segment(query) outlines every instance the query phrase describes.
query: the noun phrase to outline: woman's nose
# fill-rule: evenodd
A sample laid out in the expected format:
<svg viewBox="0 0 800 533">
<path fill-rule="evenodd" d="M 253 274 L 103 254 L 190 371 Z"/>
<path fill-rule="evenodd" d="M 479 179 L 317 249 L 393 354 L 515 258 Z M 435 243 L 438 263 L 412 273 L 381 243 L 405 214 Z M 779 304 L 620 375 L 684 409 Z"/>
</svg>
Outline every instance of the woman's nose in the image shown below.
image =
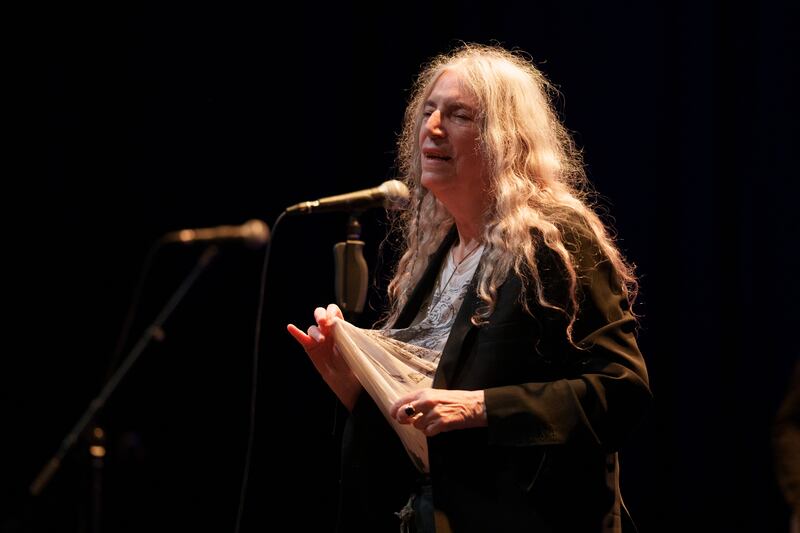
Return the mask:
<svg viewBox="0 0 800 533">
<path fill-rule="evenodd" d="M 445 133 L 443 127 L 442 129 L 441 112 L 438 110 L 434 110 L 427 118 L 425 125 L 429 135 L 438 136 L 443 136 Z"/>
</svg>

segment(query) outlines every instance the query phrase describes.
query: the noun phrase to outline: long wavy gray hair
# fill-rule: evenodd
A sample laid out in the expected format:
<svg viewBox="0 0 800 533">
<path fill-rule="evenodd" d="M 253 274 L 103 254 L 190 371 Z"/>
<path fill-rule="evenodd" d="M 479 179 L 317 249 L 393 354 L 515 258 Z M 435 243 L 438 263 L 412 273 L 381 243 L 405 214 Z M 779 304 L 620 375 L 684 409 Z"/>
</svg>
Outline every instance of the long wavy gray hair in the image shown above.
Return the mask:
<svg viewBox="0 0 800 533">
<path fill-rule="evenodd" d="M 612 265 L 618 286 L 632 304 L 637 292 L 637 283 L 632 268 L 623 258 L 589 200 L 592 191 L 587 180 L 581 156 L 568 132 L 559 120 L 552 103 L 557 92 L 540 71 L 525 58 L 499 47 L 468 44 L 451 53 L 436 57 L 419 75 L 406 111 L 403 129 L 398 141 L 398 159 L 402 178 L 411 192 L 411 205 L 393 220 L 394 228 L 404 239 L 398 264 L 388 288 L 390 305 L 386 323 L 392 323 L 406 303 L 410 291 L 419 280 L 427 264 L 429 255 L 434 252 L 453 223 L 452 217 L 435 197 L 421 185 L 421 159 L 418 138 L 423 122 L 424 104 L 441 74 L 446 71 L 457 72 L 463 84 L 478 100 L 479 145 L 490 171 L 489 192 L 492 204 L 485 214 L 483 240 L 486 245 L 477 291 L 482 303 L 471 320 L 476 324 L 484 323 L 494 310 L 498 288 L 513 270 L 527 287 L 532 287 L 541 306 L 560 310 L 568 316 L 567 337 L 573 344 L 572 331 L 578 312 L 578 265 L 563 232 L 579 223 L 581 232 L 595 241 L 601 255 Z M 530 237 L 535 229 L 542 236 L 538 241 L 553 250 L 562 259 L 568 278 L 570 302 L 551 302 L 546 300 L 536 260 L 537 239 Z"/>
</svg>

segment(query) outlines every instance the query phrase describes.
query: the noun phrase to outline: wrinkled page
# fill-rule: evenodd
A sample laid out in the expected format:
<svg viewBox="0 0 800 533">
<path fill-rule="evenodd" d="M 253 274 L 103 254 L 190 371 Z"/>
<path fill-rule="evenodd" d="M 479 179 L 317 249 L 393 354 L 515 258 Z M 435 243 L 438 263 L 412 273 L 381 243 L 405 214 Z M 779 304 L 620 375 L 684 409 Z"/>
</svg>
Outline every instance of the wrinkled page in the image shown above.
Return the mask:
<svg viewBox="0 0 800 533">
<path fill-rule="evenodd" d="M 362 385 L 381 410 L 387 420 L 398 434 L 415 466 L 421 471 L 429 472 L 428 450 L 426 436 L 412 425 L 401 425 L 388 413 L 389 409 L 400 396 L 412 390 L 431 387 L 437 364 L 431 361 L 431 350 L 393 339 L 376 330 L 364 330 L 338 318 L 334 322 L 334 342 L 338 350 Z"/>
</svg>

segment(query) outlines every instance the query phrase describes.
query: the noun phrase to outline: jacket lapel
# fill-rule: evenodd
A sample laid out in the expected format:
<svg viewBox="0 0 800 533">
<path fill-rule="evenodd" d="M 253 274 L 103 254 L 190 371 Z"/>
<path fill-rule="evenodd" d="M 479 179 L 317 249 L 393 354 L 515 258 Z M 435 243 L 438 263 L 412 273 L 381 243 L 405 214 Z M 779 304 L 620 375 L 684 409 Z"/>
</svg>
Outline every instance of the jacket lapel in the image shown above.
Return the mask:
<svg viewBox="0 0 800 533">
<path fill-rule="evenodd" d="M 392 327 L 395 328 L 408 328 L 418 313 L 426 297 L 432 290 L 439 272 L 442 262 L 456 238 L 458 234 L 454 225 L 445 237 L 437 250 L 430 256 L 428 264 L 425 271 L 416 286 L 413 290 L 409 299 Z"/>
</svg>

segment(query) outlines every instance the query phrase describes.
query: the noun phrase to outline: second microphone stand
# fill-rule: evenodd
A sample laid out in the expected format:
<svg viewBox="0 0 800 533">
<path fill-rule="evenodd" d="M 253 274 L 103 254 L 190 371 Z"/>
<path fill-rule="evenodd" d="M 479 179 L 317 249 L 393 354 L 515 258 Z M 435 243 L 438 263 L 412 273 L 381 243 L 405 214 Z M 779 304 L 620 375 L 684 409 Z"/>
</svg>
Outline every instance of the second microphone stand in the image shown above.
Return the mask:
<svg viewBox="0 0 800 533">
<path fill-rule="evenodd" d="M 32 496 L 39 496 L 52 477 L 59 468 L 63 459 L 75 444 L 83 431 L 92 420 L 142 353 L 152 339 L 161 340 L 165 334 L 162 328 L 164 323 L 186 294 L 199 276 L 217 254 L 219 249 L 215 246 L 211 246 L 204 251 L 194 268 L 175 292 L 153 322 L 145 331 L 143 335 L 102 388 L 100 392 L 90 403 L 87 409 L 63 440 L 57 452 L 42 469 L 30 486 L 29 491 Z M 93 434 L 93 438 L 102 438 L 102 433 L 97 435 L 96 428 Z M 99 520 L 93 519 L 94 528 L 99 528 Z"/>
</svg>

